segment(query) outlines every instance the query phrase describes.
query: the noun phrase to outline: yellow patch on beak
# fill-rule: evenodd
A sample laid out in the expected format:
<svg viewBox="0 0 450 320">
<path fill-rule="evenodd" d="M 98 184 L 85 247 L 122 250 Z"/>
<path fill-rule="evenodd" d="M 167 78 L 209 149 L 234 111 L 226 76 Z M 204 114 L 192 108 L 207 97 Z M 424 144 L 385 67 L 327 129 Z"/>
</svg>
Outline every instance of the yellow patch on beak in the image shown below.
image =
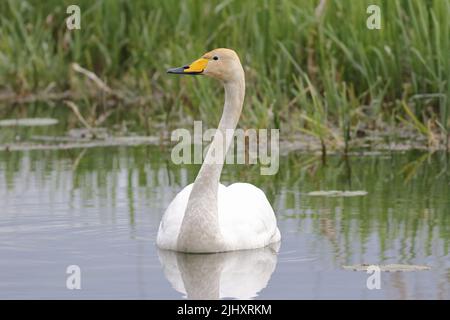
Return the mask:
<svg viewBox="0 0 450 320">
<path fill-rule="evenodd" d="M 208 61 L 208 59 L 202 58 L 200 58 L 189 65 L 189 68 L 185 69 L 184 68 L 184 73 L 199 73 L 203 72 L 207 65 Z"/>
</svg>

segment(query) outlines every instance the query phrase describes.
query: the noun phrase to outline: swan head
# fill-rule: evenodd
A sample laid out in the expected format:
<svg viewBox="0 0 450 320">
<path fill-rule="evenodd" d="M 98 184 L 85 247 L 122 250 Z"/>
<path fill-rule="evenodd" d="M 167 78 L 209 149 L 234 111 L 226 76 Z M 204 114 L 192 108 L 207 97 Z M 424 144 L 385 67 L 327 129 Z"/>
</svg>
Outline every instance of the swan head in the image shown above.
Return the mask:
<svg viewBox="0 0 450 320">
<path fill-rule="evenodd" d="M 206 53 L 200 58 L 188 65 L 182 67 L 169 69 L 167 73 L 175 74 L 196 75 L 205 75 L 219 80 L 225 82 L 236 80 L 243 76 L 243 69 L 238 56 L 236 52 L 233 50 L 225 48 L 218 48 Z"/>
</svg>

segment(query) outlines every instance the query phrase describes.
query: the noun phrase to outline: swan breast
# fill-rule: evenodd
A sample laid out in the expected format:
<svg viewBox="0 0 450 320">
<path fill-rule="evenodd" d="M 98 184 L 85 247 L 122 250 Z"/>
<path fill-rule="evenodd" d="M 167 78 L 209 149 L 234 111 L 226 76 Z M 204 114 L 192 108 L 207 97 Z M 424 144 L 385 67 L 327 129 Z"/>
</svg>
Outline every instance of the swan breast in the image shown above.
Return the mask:
<svg viewBox="0 0 450 320">
<path fill-rule="evenodd" d="M 218 194 L 218 214 L 220 230 L 223 237 L 227 251 L 236 250 L 260 248 L 279 241 L 280 239 L 280 233 L 277 227 L 276 218 L 272 208 L 263 191 L 253 185 L 246 183 L 235 183 L 227 187 L 219 183 Z M 194 184 L 190 184 L 180 191 L 170 204 L 165 212 L 160 224 L 157 239 L 157 244 L 160 249 L 177 250 L 177 241 L 184 215 L 192 188 Z M 213 247 L 211 252 L 214 252 Z"/>
</svg>

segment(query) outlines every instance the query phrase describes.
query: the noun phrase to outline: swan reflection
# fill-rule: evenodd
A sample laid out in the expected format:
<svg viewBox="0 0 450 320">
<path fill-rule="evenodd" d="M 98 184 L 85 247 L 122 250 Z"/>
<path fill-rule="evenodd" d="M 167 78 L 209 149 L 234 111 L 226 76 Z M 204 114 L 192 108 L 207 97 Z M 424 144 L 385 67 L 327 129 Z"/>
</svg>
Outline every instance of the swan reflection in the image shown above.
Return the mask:
<svg viewBox="0 0 450 320">
<path fill-rule="evenodd" d="M 277 259 L 277 255 L 280 244 L 276 243 L 264 248 L 251 250 L 234 251 L 221 253 L 205 254 L 192 254 L 163 250 L 158 250 L 159 258 L 163 268 L 164 274 L 175 290 L 183 294 L 189 299 L 215 299 L 226 298 L 249 299 L 257 296 L 260 291 L 266 287 L 276 267 Z"/>
</svg>

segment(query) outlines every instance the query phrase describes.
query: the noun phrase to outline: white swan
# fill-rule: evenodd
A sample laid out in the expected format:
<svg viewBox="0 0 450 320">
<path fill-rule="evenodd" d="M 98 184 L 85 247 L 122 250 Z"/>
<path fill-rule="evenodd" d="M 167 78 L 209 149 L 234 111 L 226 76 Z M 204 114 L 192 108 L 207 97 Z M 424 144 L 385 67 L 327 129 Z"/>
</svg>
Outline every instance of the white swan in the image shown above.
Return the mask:
<svg viewBox="0 0 450 320">
<path fill-rule="evenodd" d="M 244 183 L 236 183 L 227 187 L 219 183 L 224 160 L 218 161 L 212 151 L 224 147 L 222 137 L 226 137 L 226 130 L 235 130 L 241 113 L 245 92 L 245 81 L 244 72 L 238 56 L 233 50 L 221 48 L 207 53 L 188 66 L 168 70 L 168 73 L 179 74 L 201 74 L 220 80 L 225 90 L 225 100 L 223 112 L 216 134 L 205 157 L 204 162 L 193 184 L 186 186 L 174 199 L 167 208 L 159 227 L 157 238 L 157 246 L 162 249 L 195 253 L 207 253 L 259 248 L 264 247 L 280 240 L 280 234 L 273 210 L 262 190 L 250 184 Z M 225 150 L 221 154 L 225 156 L 232 141 L 226 141 Z"/>
</svg>

